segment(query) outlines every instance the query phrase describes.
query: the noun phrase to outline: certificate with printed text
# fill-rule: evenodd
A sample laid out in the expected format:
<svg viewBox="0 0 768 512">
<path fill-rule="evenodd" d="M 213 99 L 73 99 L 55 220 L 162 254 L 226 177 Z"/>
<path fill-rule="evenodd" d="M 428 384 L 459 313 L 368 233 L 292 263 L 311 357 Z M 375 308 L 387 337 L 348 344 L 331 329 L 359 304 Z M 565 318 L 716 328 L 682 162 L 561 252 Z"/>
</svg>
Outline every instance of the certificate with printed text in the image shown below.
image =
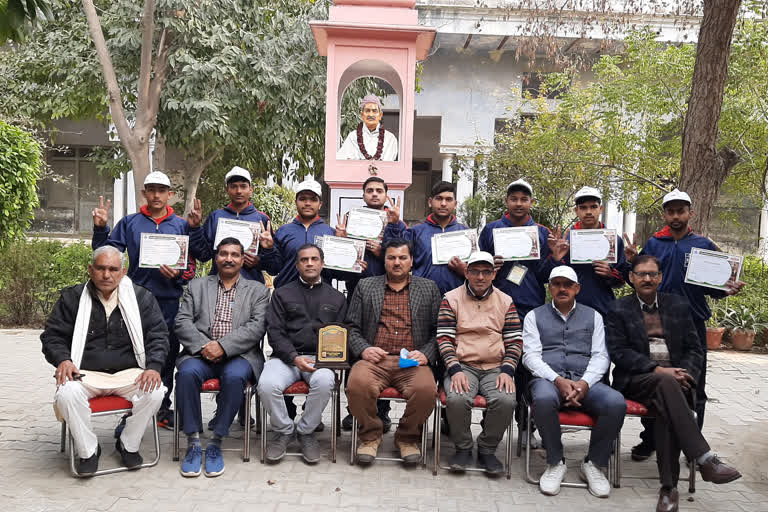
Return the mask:
<svg viewBox="0 0 768 512">
<path fill-rule="evenodd" d="M 493 229 L 493 235 L 495 255 L 501 255 L 504 261 L 536 260 L 540 259 L 539 234 L 537 225 L 532 226 L 510 227 Z"/>
<path fill-rule="evenodd" d="M 364 260 L 366 241 L 362 240 L 327 235 L 315 237 L 315 244 L 323 250 L 324 256 L 324 268 L 356 273 L 362 273 L 363 269 L 361 264 Z"/>
<path fill-rule="evenodd" d="M 348 212 L 346 222 L 347 236 L 351 238 L 366 240 L 381 240 L 387 223 L 387 214 L 386 210 L 379 210 L 362 207 L 353 209 Z"/>
<path fill-rule="evenodd" d="M 692 248 L 684 282 L 690 284 L 722 290 L 727 290 L 728 286 L 739 280 L 744 257 L 697 248 Z"/>
<path fill-rule="evenodd" d="M 258 254 L 259 245 L 259 239 L 262 229 L 262 224 L 259 222 L 252 222 L 233 219 L 219 218 L 216 233 L 214 244 L 214 251 L 221 241 L 226 238 L 231 237 L 238 239 L 243 246 L 245 252 L 254 256 Z"/>
<path fill-rule="evenodd" d="M 478 250 L 478 235 L 476 230 L 472 229 L 463 230 L 434 234 L 431 239 L 432 257 L 432 264 L 436 265 L 447 264 L 455 256 L 464 261 L 469 259 L 470 254 Z"/>
<path fill-rule="evenodd" d="M 186 235 L 173 235 L 149 233 L 142 233 L 140 241 L 139 262 L 139 268 L 157 268 L 162 265 L 166 265 L 173 269 L 179 269 L 183 270 L 187 268 L 188 264 L 189 237 Z"/>
<path fill-rule="evenodd" d="M 570 231 L 570 258 L 571 264 L 590 264 L 595 261 L 601 261 L 609 263 L 617 263 L 617 234 L 615 229 L 590 229 L 576 230 L 574 229 Z"/>
</svg>

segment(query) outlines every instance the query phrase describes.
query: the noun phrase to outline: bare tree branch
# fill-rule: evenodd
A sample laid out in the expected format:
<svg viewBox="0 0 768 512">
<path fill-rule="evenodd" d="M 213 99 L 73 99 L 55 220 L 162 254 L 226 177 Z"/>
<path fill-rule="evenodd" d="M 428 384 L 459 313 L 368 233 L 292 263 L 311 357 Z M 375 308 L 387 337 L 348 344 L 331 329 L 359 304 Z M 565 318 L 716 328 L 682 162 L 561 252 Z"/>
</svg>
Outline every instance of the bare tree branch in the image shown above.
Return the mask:
<svg viewBox="0 0 768 512">
<path fill-rule="evenodd" d="M 133 132 L 127 121 L 123 106 L 122 97 L 111 57 L 108 51 L 98 15 L 92 0 L 83 0 L 83 5 L 92 39 L 96 48 L 98 58 L 101 64 L 108 92 L 111 116 L 120 137 L 126 146 L 126 150 L 131 157 L 136 144 Z"/>
<path fill-rule="evenodd" d="M 151 104 L 150 93 L 150 86 L 152 67 L 152 58 L 154 31 L 154 22 L 155 0 L 145 0 L 142 18 L 142 40 L 140 66 L 137 95 L 137 129 L 139 126 L 142 132 L 139 137 L 147 137 L 154 124 L 153 120 L 147 116 Z"/>
</svg>

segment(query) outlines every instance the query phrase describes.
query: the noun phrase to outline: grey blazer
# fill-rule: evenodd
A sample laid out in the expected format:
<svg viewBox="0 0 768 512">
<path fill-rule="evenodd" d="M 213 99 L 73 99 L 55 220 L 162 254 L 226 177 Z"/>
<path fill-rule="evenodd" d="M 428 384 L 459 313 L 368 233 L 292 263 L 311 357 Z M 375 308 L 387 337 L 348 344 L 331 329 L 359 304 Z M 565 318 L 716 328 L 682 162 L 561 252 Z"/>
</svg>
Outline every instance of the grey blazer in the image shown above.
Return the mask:
<svg viewBox="0 0 768 512">
<path fill-rule="evenodd" d="M 350 352 L 355 358 L 359 358 L 363 351 L 373 345 L 378 329 L 385 295 L 386 275 L 362 279 L 358 284 L 348 307 L 346 322 L 349 327 L 348 339 Z M 432 280 L 411 275 L 409 287 L 409 303 L 411 314 L 411 330 L 414 347 L 426 356 L 431 365 L 435 365 L 438 355 L 436 339 L 436 330 L 437 318 L 441 301 L 441 295 L 437 286 Z"/>
<path fill-rule="evenodd" d="M 269 300 L 269 291 L 262 283 L 241 277 L 237 285 L 237 290 L 232 310 L 233 319 L 231 332 L 218 340 L 225 352 L 227 358 L 241 356 L 249 362 L 257 380 L 265 363 L 262 347 L 262 340 L 266 331 L 266 310 Z M 203 346 L 211 340 L 211 328 L 215 310 L 218 290 L 218 275 L 213 275 L 191 280 L 185 291 L 175 324 L 175 332 L 183 348 L 177 360 L 177 367 L 191 357 L 199 357 Z"/>
</svg>

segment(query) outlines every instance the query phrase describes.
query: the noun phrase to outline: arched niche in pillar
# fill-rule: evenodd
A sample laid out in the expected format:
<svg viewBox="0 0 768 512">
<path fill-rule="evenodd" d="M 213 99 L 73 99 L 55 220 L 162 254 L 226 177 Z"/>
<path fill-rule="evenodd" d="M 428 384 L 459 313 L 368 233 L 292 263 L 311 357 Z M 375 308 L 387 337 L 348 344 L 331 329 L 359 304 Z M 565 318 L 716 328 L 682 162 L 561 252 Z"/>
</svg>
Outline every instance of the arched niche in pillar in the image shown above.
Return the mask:
<svg viewBox="0 0 768 512">
<path fill-rule="evenodd" d="M 373 59 L 363 59 L 347 67 L 341 75 L 337 91 L 337 125 L 339 129 L 336 135 L 337 139 L 336 150 L 340 148 L 350 131 L 350 126 L 344 127 L 342 110 L 345 103 L 345 96 L 350 93 L 349 89 L 356 81 L 368 78 L 375 78 L 387 83 L 397 97 L 397 127 L 382 123 L 385 129 L 397 137 L 397 157 L 394 161 L 400 160 L 403 153 L 403 139 L 400 135 L 404 132 L 403 128 L 404 118 L 401 109 L 404 88 L 402 79 L 395 69 L 385 62 Z M 363 97 L 350 98 L 356 109 Z M 383 109 L 391 111 L 384 102 L 386 98 L 380 97 Z M 356 110 L 357 121 L 360 121 L 359 110 Z M 367 94 L 372 91 L 365 91 L 361 94 Z M 354 123 L 354 129 L 358 124 Z"/>
</svg>

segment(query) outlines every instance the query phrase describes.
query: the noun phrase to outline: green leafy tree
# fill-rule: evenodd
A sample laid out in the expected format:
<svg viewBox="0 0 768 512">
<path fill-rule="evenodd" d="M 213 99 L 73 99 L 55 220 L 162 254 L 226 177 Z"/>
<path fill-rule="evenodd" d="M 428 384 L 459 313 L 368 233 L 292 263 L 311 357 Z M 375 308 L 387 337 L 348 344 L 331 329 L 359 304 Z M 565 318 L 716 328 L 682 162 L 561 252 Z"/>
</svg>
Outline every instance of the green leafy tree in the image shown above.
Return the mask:
<svg viewBox="0 0 768 512">
<path fill-rule="evenodd" d="M 28 31 L 39 22 L 40 19 L 53 19 L 52 2 L 48 0 L 0 0 L 0 46 L 4 44 L 9 40 L 17 42 L 23 42 Z"/>
<path fill-rule="evenodd" d="M 31 135 L 19 128 L 0 121 L 0 249 L 4 248 L 11 242 L 23 237 L 25 231 L 29 226 L 33 217 L 34 210 L 39 204 L 36 188 L 36 184 L 42 170 L 41 148 Z"/>
</svg>

